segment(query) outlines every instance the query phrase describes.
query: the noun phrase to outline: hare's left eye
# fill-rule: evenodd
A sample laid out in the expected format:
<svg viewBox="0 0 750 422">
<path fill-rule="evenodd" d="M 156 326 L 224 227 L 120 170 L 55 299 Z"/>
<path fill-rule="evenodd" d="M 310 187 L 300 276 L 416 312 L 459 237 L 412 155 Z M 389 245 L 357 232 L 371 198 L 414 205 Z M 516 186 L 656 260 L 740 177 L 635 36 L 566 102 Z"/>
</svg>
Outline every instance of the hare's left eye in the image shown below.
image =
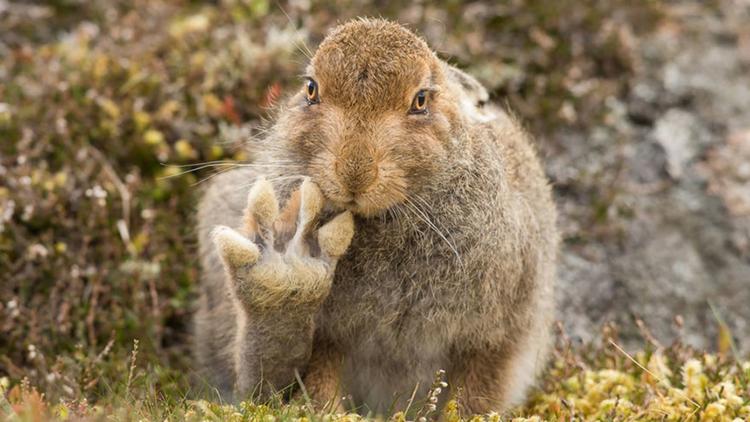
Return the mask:
<svg viewBox="0 0 750 422">
<path fill-rule="evenodd" d="M 320 102 L 317 82 L 310 78 L 306 82 L 305 87 L 305 91 L 308 104 L 316 104 Z"/>
<path fill-rule="evenodd" d="M 427 97 L 428 95 L 427 90 L 422 90 L 418 91 L 413 100 L 408 114 L 423 114 L 427 112 Z"/>
</svg>

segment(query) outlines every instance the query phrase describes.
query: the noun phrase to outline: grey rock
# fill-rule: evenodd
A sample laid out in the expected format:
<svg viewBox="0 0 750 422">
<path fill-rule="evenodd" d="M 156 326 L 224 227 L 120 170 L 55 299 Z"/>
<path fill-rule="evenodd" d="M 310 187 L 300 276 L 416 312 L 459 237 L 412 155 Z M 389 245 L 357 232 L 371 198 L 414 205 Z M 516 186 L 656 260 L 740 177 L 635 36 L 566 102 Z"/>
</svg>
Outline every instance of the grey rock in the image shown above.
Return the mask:
<svg viewBox="0 0 750 422">
<path fill-rule="evenodd" d="M 617 122 L 575 132 L 568 130 L 555 135 L 554 143 L 562 149 L 547 157 L 547 171 L 555 184 L 566 243 L 560 257 L 560 317 L 569 336 L 592 341 L 603 322 L 618 322 L 625 346 L 637 347 L 645 341 L 634 321 L 640 318 L 659 341 L 666 344 L 678 339 L 700 348 L 713 349 L 717 342 L 719 318 L 726 321 L 740 350 L 750 351 L 750 174 L 750 95 L 750 75 L 735 35 L 750 22 L 750 7 L 737 7 L 733 2 L 722 2 L 723 14 L 697 14 L 679 23 L 683 31 L 657 33 L 639 41 L 641 66 L 625 98 L 627 113 L 616 113 Z M 684 329 L 678 330 L 673 322 L 678 314 L 684 321 Z"/>
</svg>

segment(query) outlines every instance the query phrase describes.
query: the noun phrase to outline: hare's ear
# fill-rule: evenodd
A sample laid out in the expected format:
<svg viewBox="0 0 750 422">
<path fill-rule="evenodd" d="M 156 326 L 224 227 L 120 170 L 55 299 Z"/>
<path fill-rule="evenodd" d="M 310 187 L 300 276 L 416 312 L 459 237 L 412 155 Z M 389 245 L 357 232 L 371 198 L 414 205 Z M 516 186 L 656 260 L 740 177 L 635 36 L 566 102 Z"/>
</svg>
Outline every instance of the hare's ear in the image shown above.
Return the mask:
<svg viewBox="0 0 750 422">
<path fill-rule="evenodd" d="M 488 104 L 489 98 L 489 94 L 485 88 L 477 79 L 461 70 L 447 63 L 441 61 L 446 78 L 449 82 L 455 86 L 461 94 L 459 100 L 460 108 L 464 115 L 470 119 L 477 122 L 488 122 L 506 115 L 501 109 L 493 105 Z"/>
<path fill-rule="evenodd" d="M 489 94 L 485 88 L 477 79 L 454 66 L 442 61 L 441 62 L 442 66 L 447 78 L 462 88 L 473 106 L 479 108 L 483 107 L 489 101 Z"/>
</svg>

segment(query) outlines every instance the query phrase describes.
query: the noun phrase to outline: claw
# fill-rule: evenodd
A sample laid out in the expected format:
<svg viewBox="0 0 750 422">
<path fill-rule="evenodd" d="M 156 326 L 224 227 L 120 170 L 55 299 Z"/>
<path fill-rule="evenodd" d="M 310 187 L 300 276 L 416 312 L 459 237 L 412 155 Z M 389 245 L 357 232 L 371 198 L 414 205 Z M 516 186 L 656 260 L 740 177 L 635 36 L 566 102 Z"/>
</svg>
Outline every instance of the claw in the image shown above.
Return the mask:
<svg viewBox="0 0 750 422">
<path fill-rule="evenodd" d="M 224 226 L 217 226 L 212 231 L 212 238 L 227 269 L 231 270 L 239 266 L 254 264 L 260 256 L 260 252 L 257 246 L 251 241 L 231 228 Z"/>
<path fill-rule="evenodd" d="M 319 229 L 318 236 L 318 241 L 321 249 L 328 257 L 337 258 L 341 256 L 345 253 L 351 242 L 354 232 L 354 225 L 352 213 L 347 211 L 340 214 Z"/>
</svg>

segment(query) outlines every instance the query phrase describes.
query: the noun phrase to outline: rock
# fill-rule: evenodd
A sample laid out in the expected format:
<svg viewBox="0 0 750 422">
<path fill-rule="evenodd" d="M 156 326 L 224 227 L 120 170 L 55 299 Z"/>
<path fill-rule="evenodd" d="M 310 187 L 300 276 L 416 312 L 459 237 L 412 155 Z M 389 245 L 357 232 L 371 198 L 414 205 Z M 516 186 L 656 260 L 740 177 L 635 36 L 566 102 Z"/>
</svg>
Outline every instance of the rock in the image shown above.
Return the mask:
<svg viewBox="0 0 750 422">
<path fill-rule="evenodd" d="M 659 31 L 640 41 L 641 65 L 626 97 L 627 111 L 620 121 L 557 134 L 554 140 L 562 149 L 547 158 L 547 171 L 555 182 L 565 242 L 560 261 L 560 317 L 570 337 L 592 340 L 604 322 L 617 322 L 626 346 L 636 347 L 645 341 L 634 321 L 640 319 L 659 341 L 666 344 L 677 339 L 701 348 L 717 348 L 719 317 L 727 323 L 740 350 L 750 351 L 750 140 L 750 75 L 738 49 L 744 44 L 734 41 L 750 20 L 750 8 L 733 7 L 731 2 L 722 2 L 723 14 L 692 13 L 686 18 L 673 13 L 668 31 Z M 680 331 L 673 322 L 678 315 L 685 323 Z"/>
<path fill-rule="evenodd" d="M 667 161 L 667 171 L 672 178 L 679 179 L 682 175 L 686 166 L 692 162 L 700 151 L 700 146 L 703 138 L 707 136 L 706 132 L 700 125 L 694 115 L 684 110 L 678 109 L 669 109 L 656 123 L 652 135 L 665 152 Z"/>
</svg>

